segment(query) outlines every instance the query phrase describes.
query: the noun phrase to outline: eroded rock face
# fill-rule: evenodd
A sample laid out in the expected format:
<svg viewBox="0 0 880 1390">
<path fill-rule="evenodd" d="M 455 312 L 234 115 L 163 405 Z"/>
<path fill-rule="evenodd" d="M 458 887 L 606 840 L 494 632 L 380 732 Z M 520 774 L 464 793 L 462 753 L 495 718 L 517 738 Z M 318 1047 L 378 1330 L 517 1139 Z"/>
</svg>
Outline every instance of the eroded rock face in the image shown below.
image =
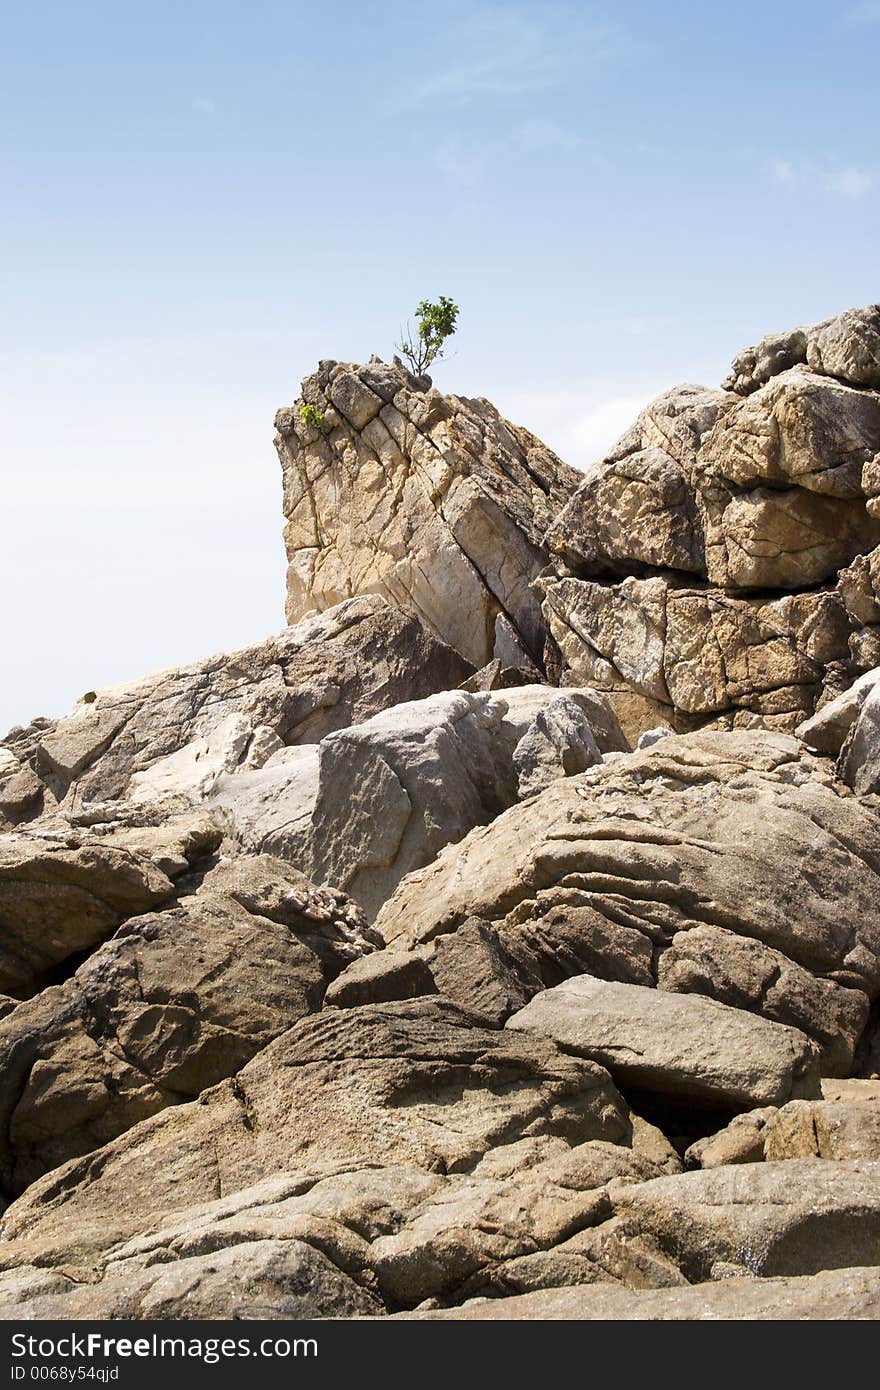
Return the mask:
<svg viewBox="0 0 880 1390">
<path fill-rule="evenodd" d="M 91 948 L 113 932 L 127 918 L 142 913 L 174 897 L 174 884 L 166 872 L 147 854 L 115 848 L 100 841 L 74 835 L 61 839 L 15 834 L 0 836 L 0 991 L 21 996 L 30 993 L 51 969 L 77 953 Z"/>
<path fill-rule="evenodd" d="M 76 1160 L 35 1183 L 6 1213 L 1 1262 L 6 1269 L 40 1261 L 50 1252 L 54 1265 L 103 1267 L 108 1252 L 222 1195 L 228 1199 L 271 1176 L 300 1173 L 330 1175 L 366 1167 L 417 1170 L 417 1191 L 440 1187 L 444 1174 L 472 1174 L 491 1151 L 500 1159 L 514 1157 L 513 1142 L 528 1139 L 540 1154 L 547 1145 L 559 1151 L 600 1140 L 615 1153 L 620 1144 L 629 1155 L 634 1130 L 626 1106 L 601 1067 L 566 1056 L 550 1041 L 489 1030 L 442 1000 L 427 998 L 402 1003 L 328 1010 L 293 1025 L 234 1077 L 204 1094 L 200 1101 L 166 1110 L 105 1147 L 99 1157 Z M 327 1195 L 345 1201 L 344 1182 Z"/>
<path fill-rule="evenodd" d="M 372 917 L 407 873 L 430 862 L 443 847 L 558 778 L 580 772 L 626 746 L 617 721 L 604 697 L 590 689 L 559 691 L 554 687 L 530 685 L 501 692 L 452 691 L 395 706 L 355 726 L 327 735 L 318 745 L 276 749 L 258 769 L 241 763 L 230 772 L 213 774 L 206 788 L 201 770 L 209 759 L 190 756 L 190 746 L 145 773 L 150 796 L 160 795 L 168 763 L 174 763 L 172 789 L 204 802 L 223 816 L 230 834 L 246 848 L 273 853 L 300 867 L 313 881 L 336 885 L 351 893 Z"/>
<path fill-rule="evenodd" d="M 717 715 L 738 726 L 761 722 L 790 731 L 876 661 L 880 650 L 876 574 L 880 440 L 880 397 L 876 374 L 877 306 L 813 328 L 770 339 L 740 357 L 723 391 L 681 385 L 657 398 L 587 476 L 547 530 L 551 563 L 538 580 L 562 680 L 591 681 L 613 693 L 633 690 L 652 703 L 656 718 L 681 730 Z"/>
<path fill-rule="evenodd" d="M 299 404 L 278 412 L 276 444 L 283 469 L 288 564 L 287 614 L 292 623 L 312 608 L 324 609 L 355 593 L 378 592 L 416 614 L 432 631 L 479 668 L 497 656 L 506 667 L 543 661 L 544 623 L 531 583 L 547 560 L 541 541 L 549 522 L 578 484 L 579 476 L 527 431 L 504 420 L 488 401 L 446 396 L 398 366 L 374 361 L 364 367 L 327 361 L 302 384 L 302 400 L 322 413 L 320 430 L 304 423 Z"/>
<path fill-rule="evenodd" d="M 65 810 L 136 794 L 144 803 L 173 788 L 176 780 L 191 784 L 196 766 L 207 780 L 249 759 L 256 766 L 281 745 L 311 744 L 330 732 L 366 718 L 386 707 L 454 686 L 467 677 L 471 668 L 453 651 L 428 634 L 414 618 L 395 609 L 373 594 L 353 600 L 241 652 L 214 657 L 186 668 L 166 670 L 132 684 L 88 694 L 69 717 L 37 730 L 28 740 L 13 740 L 12 753 L 25 748 L 48 796 L 63 802 Z M 160 769 L 151 782 L 146 775 L 160 761 L 175 758 Z"/>
<path fill-rule="evenodd" d="M 338 892 L 317 888 L 288 866 L 266 856 L 222 861 L 207 874 L 198 890 L 171 908 L 130 919 L 64 983 L 18 1005 L 0 1024 L 0 1062 L 4 1079 L 0 1100 L 0 1185 L 7 1196 L 14 1195 L 51 1168 L 100 1146 L 156 1111 L 194 1096 L 240 1069 L 275 1036 L 321 1005 L 326 984 L 350 961 L 374 949 L 362 911 Z"/>
<path fill-rule="evenodd" d="M 873 811 L 836 789 L 827 764 L 804 753 L 796 739 L 765 732 L 677 736 L 553 786 L 442 852 L 431 866 L 407 877 L 376 919 L 376 928 L 395 949 L 425 946 L 476 915 L 492 924 L 507 949 L 550 986 L 576 975 L 699 995 L 798 1029 L 817 1044 L 825 1074 L 846 1074 L 872 998 L 880 991 L 880 940 L 873 915 L 863 909 L 879 890 L 880 822 Z"/>
</svg>

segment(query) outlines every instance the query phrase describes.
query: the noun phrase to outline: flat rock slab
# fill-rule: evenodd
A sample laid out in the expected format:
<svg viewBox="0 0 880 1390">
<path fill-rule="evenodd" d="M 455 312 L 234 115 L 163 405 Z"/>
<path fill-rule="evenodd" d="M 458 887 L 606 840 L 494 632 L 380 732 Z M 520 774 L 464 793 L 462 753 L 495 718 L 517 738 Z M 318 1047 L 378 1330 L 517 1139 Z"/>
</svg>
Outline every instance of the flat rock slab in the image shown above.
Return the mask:
<svg viewBox="0 0 880 1390">
<path fill-rule="evenodd" d="M 811 1043 L 797 1030 L 696 995 L 670 994 L 641 986 L 608 982 L 589 976 L 577 976 L 539 994 L 507 1021 L 507 1028 L 549 1036 L 566 1050 L 603 1064 L 621 1081 L 666 1095 L 687 1097 L 729 1106 L 779 1105 L 797 1095 L 818 1094 Z"/>
<path fill-rule="evenodd" d="M 461 1307 L 432 1312 L 399 1314 L 402 1319 L 457 1320 L 750 1320 L 872 1320 L 880 1318 L 880 1270 L 873 1268 L 852 1268 L 803 1277 L 767 1279 L 730 1279 L 688 1287 L 634 1291 L 598 1284 L 542 1290 L 508 1298 L 471 1301 Z"/>
<path fill-rule="evenodd" d="M 860 1160 L 834 1162 L 808 1158 L 721 1167 L 665 1177 L 617 1190 L 613 1199 L 617 1214 L 630 1218 L 642 1235 L 652 1237 L 692 1282 L 742 1273 L 766 1277 L 813 1274 L 823 1270 L 880 1265 L 880 1162 Z"/>
</svg>

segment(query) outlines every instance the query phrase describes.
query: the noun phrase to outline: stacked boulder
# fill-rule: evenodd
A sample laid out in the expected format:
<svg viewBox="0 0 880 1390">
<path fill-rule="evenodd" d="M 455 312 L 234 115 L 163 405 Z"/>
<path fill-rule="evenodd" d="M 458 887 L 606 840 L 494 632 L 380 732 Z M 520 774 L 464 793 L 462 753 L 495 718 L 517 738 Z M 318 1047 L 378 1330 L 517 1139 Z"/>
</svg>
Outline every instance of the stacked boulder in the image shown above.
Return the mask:
<svg viewBox="0 0 880 1390">
<path fill-rule="evenodd" d="M 485 401 L 445 396 L 398 364 L 323 364 L 276 423 L 284 477 L 290 627 L 254 646 L 83 697 L 69 718 L 35 720 L 0 743 L 0 1302 L 4 1318 L 878 1318 L 880 1313 L 880 322 L 877 306 L 763 341 L 739 357 L 722 391 L 682 386 L 659 398 L 587 476 L 577 474 Z"/>
</svg>

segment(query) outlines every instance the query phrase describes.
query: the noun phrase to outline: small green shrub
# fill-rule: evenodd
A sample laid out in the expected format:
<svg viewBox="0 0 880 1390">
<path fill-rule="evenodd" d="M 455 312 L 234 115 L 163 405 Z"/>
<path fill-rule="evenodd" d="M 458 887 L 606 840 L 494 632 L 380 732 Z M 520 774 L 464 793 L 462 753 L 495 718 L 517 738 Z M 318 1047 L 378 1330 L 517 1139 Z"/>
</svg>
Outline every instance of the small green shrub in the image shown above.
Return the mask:
<svg viewBox="0 0 880 1390">
<path fill-rule="evenodd" d="M 325 421 L 324 416 L 320 410 L 311 403 L 304 403 L 300 408 L 299 412 L 302 422 L 309 428 L 319 432 L 323 432 L 325 428 Z"/>
</svg>

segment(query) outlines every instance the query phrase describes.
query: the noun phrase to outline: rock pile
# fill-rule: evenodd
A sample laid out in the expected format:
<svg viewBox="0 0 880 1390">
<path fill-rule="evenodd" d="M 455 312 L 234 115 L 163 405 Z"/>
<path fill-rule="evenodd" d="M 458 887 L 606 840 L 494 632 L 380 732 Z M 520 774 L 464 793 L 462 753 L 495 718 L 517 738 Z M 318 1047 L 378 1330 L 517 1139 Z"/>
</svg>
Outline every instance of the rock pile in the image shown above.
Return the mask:
<svg viewBox="0 0 880 1390">
<path fill-rule="evenodd" d="M 0 1315 L 9 1318 L 873 1318 L 880 1313 L 880 324 L 878 306 L 764 340 L 738 357 L 722 390 L 681 386 L 659 398 L 585 477 L 483 401 L 444 395 L 399 365 L 323 363 L 277 422 L 287 521 L 289 629 L 255 646 L 84 697 L 70 716 L 13 730 L 0 749 Z"/>
</svg>

